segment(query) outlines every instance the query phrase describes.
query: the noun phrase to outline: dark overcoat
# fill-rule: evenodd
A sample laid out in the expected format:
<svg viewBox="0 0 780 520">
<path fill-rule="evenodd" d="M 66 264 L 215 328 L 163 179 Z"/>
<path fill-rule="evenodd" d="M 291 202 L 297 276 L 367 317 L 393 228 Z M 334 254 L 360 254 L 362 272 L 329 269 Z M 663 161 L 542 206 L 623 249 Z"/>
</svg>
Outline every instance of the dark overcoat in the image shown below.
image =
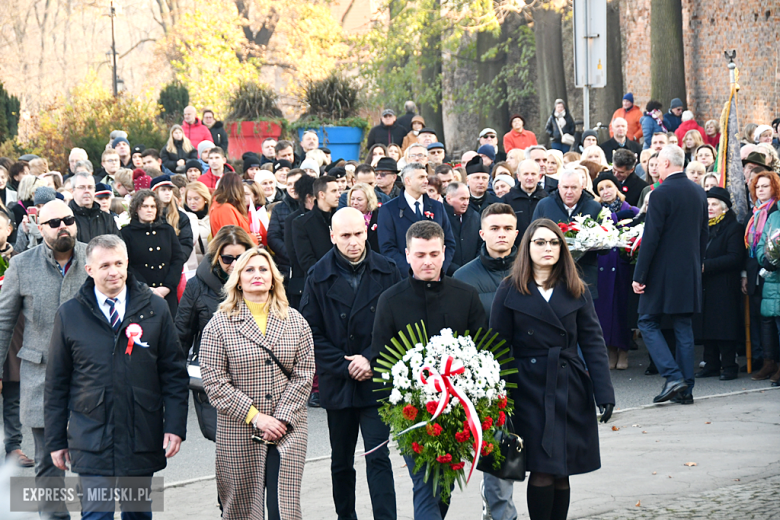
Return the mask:
<svg viewBox="0 0 780 520">
<path fill-rule="evenodd" d="M 615 404 L 615 396 L 610 377 L 607 352 L 589 291 L 575 299 L 560 283 L 554 290 L 548 304 L 536 287 L 531 287 L 529 296 L 521 294 L 509 278 L 500 285 L 495 297 L 489 326 L 509 343 L 519 373 L 510 379 L 519 385 L 513 393 L 515 407 L 513 424 L 525 443 L 528 471 L 564 476 L 585 473 L 599 469 L 600 461 L 597 421 L 594 401 L 600 405 Z M 578 344 L 588 369 L 576 352 Z"/>
<path fill-rule="evenodd" d="M 84 243 L 88 243 L 94 237 L 107 234 L 121 235 L 115 221 L 110 213 L 103 212 L 96 201 L 91 208 L 83 208 L 77 205 L 75 201 L 71 200 L 68 204 L 72 211 L 76 219 L 77 227 L 77 240 Z"/>
<path fill-rule="evenodd" d="M 471 197 L 469 203 L 469 207 L 475 211 L 480 218 L 481 218 L 482 211 L 492 204 L 494 203 L 501 202 L 501 199 L 493 193 L 487 190 L 481 200 Z"/>
<path fill-rule="evenodd" d="M 637 175 L 634 170 L 621 184 L 620 188 L 625 198 L 625 202 L 632 206 L 636 207 L 643 191 L 648 185 L 648 184 Z M 626 143 L 631 143 L 638 147 L 639 145 L 627 139 Z"/>
<path fill-rule="evenodd" d="M 215 275 L 212 269 L 210 255 L 206 255 L 199 265 L 194 276 L 188 281 L 179 304 L 175 320 L 175 324 L 180 343 L 185 354 L 192 348 L 196 354 L 199 350 L 202 332 L 216 311 L 223 298 L 222 293 L 223 285 L 219 278 Z"/>
<path fill-rule="evenodd" d="M 287 193 L 285 193 L 279 204 L 276 205 L 271 213 L 268 229 L 267 238 L 268 247 L 274 255 L 274 260 L 285 278 L 289 277 L 290 260 L 284 240 L 285 220 L 290 214 L 298 209 L 298 202 Z"/>
<path fill-rule="evenodd" d="M 443 228 L 445 237 L 445 258 L 442 271 L 446 273 L 454 255 L 455 249 L 455 243 L 449 220 L 446 216 L 442 202 L 431 199 L 427 194 L 423 195 L 422 219 L 418 219 L 413 208 L 410 208 L 403 191 L 397 197 L 383 204 L 379 211 L 378 222 L 378 232 L 379 246 L 382 254 L 394 260 L 401 273 L 402 277 L 408 276 L 409 268 L 405 255 L 406 239 L 406 233 L 411 225 L 420 220 L 431 220 L 437 223 Z"/>
<path fill-rule="evenodd" d="M 218 311 L 203 331 L 200 364 L 204 387 L 211 403 L 218 411 L 216 447 L 216 472 L 218 491 L 224 509 L 223 518 L 229 520 L 264 519 L 265 469 L 267 446 L 251 441 L 253 427 L 245 423 L 250 406 L 287 424 L 287 432 L 277 445 L 280 457 L 279 480 L 279 503 L 281 519 L 301 520 L 300 496 L 301 480 L 306 456 L 308 432 L 307 419 L 307 404 L 315 368 L 311 330 L 301 315 L 290 307 L 286 321 L 272 313 L 268 316 L 266 334 L 262 333 L 243 300 L 233 316 Z M 289 380 L 260 344 L 270 350 L 292 375 Z"/>
<path fill-rule="evenodd" d="M 375 208 L 372 213 L 370 221 L 369 221 L 367 229 L 367 243 L 371 249 L 373 251 L 381 255 L 379 244 L 378 233 L 378 220 L 379 208 Z"/>
<path fill-rule="evenodd" d="M 517 219 L 517 228 L 519 232 L 514 244 L 518 247 L 526 230 L 532 221 L 534 212 L 539 201 L 549 196 L 548 192 L 538 185 L 536 189 L 533 193 L 529 194 L 517 185 L 503 196 L 503 202 L 511 206 L 515 212 Z"/>
<path fill-rule="evenodd" d="M 172 317 L 176 315 L 178 304 L 177 289 L 181 279 L 182 269 L 186 258 L 182 251 L 179 240 L 171 226 L 163 218 L 149 224 L 144 224 L 135 219 L 122 229 L 121 234 L 127 246 L 129 261 L 129 271 L 133 273 L 137 279 L 152 288 L 165 287 L 170 291 L 165 299 L 168 303 Z"/>
<path fill-rule="evenodd" d="M 702 326 L 696 337 L 705 340 L 730 341 L 744 341 L 744 314 L 742 303 L 744 298 L 741 292 L 741 272 L 745 259 L 744 229 L 735 218 L 733 211 L 728 211 L 721 222 L 709 228 L 709 237 L 704 258 L 704 270 L 702 274 L 703 298 Z"/>
<path fill-rule="evenodd" d="M 707 199 L 703 188 L 691 182 L 682 171 L 668 176 L 659 187 L 655 189 L 646 214 L 645 226 L 633 280 L 647 286 L 639 301 L 639 314 L 684 314 L 702 312 L 702 263 L 707 244 L 708 226 Z"/>
<path fill-rule="evenodd" d="M 455 243 L 455 252 L 451 263 L 448 270 L 448 274 L 451 275 L 458 269 L 478 256 L 480 248 L 483 242 L 479 232 L 481 228 L 481 220 L 479 214 L 470 205 L 462 216 L 456 215 L 453 207 L 446 203 L 444 205 L 452 230 Z"/>
<path fill-rule="evenodd" d="M 292 234 L 297 260 L 305 273 L 333 247 L 330 237 L 330 226 L 325 214 L 315 205 L 313 209 L 292 222 Z"/>
<path fill-rule="evenodd" d="M 377 358 L 386 345 L 391 345 L 391 341 L 402 329 L 407 335 L 407 325 L 414 326 L 423 321 L 429 337 L 436 335 L 444 328 L 449 328 L 458 333 L 463 334 L 467 331 L 473 334 L 480 328 L 486 331 L 488 319 L 476 289 L 470 285 L 447 276 L 442 276 L 440 281 L 422 281 L 413 277 L 410 270 L 407 278 L 386 290 L 380 297 L 377 304 L 377 315 L 382 318 L 374 321 L 372 340 L 372 361 Z"/>
<path fill-rule="evenodd" d="M 67 448 L 70 452 L 72 472 L 82 474 L 121 476 L 148 475 L 167 467 L 162 435 L 171 433 L 185 439 L 188 407 L 188 377 L 184 359 L 166 303 L 130 274 L 127 279 L 128 301 L 119 331 L 115 334 L 97 302 L 92 278 L 87 279 L 77 296 L 63 304 L 57 312 L 50 346 L 46 377 L 44 410 L 46 447 L 48 452 Z M 140 340 L 149 347 L 134 345 L 130 354 L 126 353 L 128 341 L 125 331 L 129 324 L 139 324 L 143 331 Z"/>
<path fill-rule="evenodd" d="M 334 246 L 309 272 L 301 303 L 301 312 L 311 327 L 314 341 L 314 349 L 319 381 L 320 402 L 323 408 L 332 410 L 376 405 L 377 394 L 373 390 L 378 386 L 370 380 L 359 382 L 350 377 L 348 368 L 351 362 L 344 357 L 358 354 L 371 360 L 371 335 L 379 297 L 386 290 L 401 280 L 400 274 L 394 262 L 368 249 L 360 272 L 349 274 L 360 277 L 355 291 L 342 270 L 352 268 Z"/>
</svg>

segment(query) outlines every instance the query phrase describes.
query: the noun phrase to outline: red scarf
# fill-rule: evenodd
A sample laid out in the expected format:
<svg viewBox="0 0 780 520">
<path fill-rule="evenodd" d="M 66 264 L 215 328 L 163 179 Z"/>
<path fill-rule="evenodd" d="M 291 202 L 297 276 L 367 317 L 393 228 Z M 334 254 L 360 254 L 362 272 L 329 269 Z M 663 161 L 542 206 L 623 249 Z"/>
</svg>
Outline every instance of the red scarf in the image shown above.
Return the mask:
<svg viewBox="0 0 780 520">
<path fill-rule="evenodd" d="M 754 207 L 753 214 L 747 224 L 745 235 L 745 244 L 748 249 L 751 258 L 755 257 L 755 252 L 768 216 L 768 211 L 776 201 L 773 197 L 764 203 Z M 758 218 L 756 219 L 757 214 Z"/>
</svg>

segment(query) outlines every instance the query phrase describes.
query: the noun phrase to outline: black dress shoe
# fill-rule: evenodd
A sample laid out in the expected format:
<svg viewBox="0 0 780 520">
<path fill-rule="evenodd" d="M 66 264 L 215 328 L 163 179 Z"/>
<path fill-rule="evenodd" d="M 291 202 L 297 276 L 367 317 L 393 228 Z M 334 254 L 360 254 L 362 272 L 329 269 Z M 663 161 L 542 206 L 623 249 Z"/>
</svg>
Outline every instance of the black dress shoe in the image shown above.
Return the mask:
<svg viewBox="0 0 780 520">
<path fill-rule="evenodd" d="M 693 404 L 694 400 L 692 394 L 685 394 L 679 393 L 674 397 L 670 401 L 677 404 L 682 404 L 684 405 Z"/>
<path fill-rule="evenodd" d="M 654 364 L 652 364 L 646 369 L 645 374 L 646 375 L 655 375 L 659 373 L 658 370 Z"/>
<path fill-rule="evenodd" d="M 308 400 L 308 406 L 314 408 L 319 408 L 321 407 L 320 403 L 319 392 L 316 392 L 311 394 Z"/>
<path fill-rule="evenodd" d="M 720 370 L 704 368 L 695 374 L 695 378 L 699 378 L 718 377 L 720 374 Z"/>
<path fill-rule="evenodd" d="M 655 403 L 660 403 L 665 402 L 671 399 L 679 392 L 687 390 L 688 386 L 682 378 L 678 380 L 667 381 L 662 389 L 661 393 L 656 396 L 653 401 Z"/>
<path fill-rule="evenodd" d="M 725 371 L 720 375 L 719 379 L 722 381 L 726 381 L 733 380 L 737 379 L 738 375 L 736 370 L 733 370 L 729 371 Z"/>
</svg>

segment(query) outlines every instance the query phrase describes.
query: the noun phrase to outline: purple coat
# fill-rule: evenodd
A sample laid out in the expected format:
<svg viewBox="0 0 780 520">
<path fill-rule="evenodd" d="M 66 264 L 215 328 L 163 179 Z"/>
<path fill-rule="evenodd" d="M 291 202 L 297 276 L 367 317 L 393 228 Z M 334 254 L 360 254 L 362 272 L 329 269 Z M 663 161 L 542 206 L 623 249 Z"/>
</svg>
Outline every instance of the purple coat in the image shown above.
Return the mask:
<svg viewBox="0 0 780 520">
<path fill-rule="evenodd" d="M 594 302 L 597 315 L 602 328 L 604 339 L 607 346 L 628 350 L 630 341 L 630 330 L 628 322 L 629 292 L 631 287 L 632 275 L 630 263 L 621 257 L 617 248 L 612 248 L 609 253 L 598 257 L 598 291 L 599 297 Z M 632 210 L 635 216 L 638 212 L 638 208 L 630 206 L 627 202 L 623 202 L 620 210 Z M 616 223 L 618 218 L 614 212 L 611 216 Z"/>
</svg>

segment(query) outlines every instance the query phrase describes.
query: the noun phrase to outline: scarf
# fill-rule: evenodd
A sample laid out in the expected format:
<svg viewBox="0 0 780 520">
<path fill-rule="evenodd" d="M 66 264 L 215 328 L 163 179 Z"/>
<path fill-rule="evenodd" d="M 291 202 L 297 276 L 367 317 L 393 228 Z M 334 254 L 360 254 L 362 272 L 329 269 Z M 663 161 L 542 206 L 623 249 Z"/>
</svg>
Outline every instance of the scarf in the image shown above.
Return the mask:
<svg viewBox="0 0 780 520">
<path fill-rule="evenodd" d="M 658 117 L 654 116 L 653 114 L 648 112 L 647 115 L 653 118 L 656 122 L 661 128 L 663 132 L 667 132 L 667 130 L 664 124 L 663 116 L 662 115 Z"/>
<path fill-rule="evenodd" d="M 769 200 L 753 208 L 753 214 L 747 224 L 745 235 L 745 244 L 751 258 L 755 258 L 755 253 L 768 216 L 768 211 L 772 206 L 776 202 L 774 198 L 770 198 Z"/>
<path fill-rule="evenodd" d="M 367 229 L 370 224 L 370 222 L 373 216 L 372 212 L 367 212 L 369 213 L 364 214 L 364 220 L 367 227 Z"/>
<path fill-rule="evenodd" d="M 609 203 L 604 201 L 601 202 L 602 207 L 606 208 L 612 213 L 617 213 L 621 209 L 623 201 L 618 198 L 616 198 L 613 202 Z"/>
<path fill-rule="evenodd" d="M 566 114 L 565 110 L 561 112 L 554 112 L 555 121 L 559 129 L 559 133 L 561 137 L 564 135 L 564 128 L 566 124 L 565 116 Z"/>
<path fill-rule="evenodd" d="M 716 225 L 722 221 L 726 214 L 725 211 L 724 213 L 718 216 L 719 217 L 711 218 L 709 220 L 709 227 L 712 227 Z"/>
<path fill-rule="evenodd" d="M 192 211 L 192 210 L 188 208 L 188 211 L 194 214 L 198 219 L 198 220 L 202 220 L 203 219 L 208 215 L 209 211 L 208 205 L 205 205 L 203 209 L 198 211 Z"/>
<path fill-rule="evenodd" d="M 218 262 L 212 269 L 212 273 L 224 284 L 226 283 L 230 275 L 222 269 L 220 264 Z"/>
</svg>

